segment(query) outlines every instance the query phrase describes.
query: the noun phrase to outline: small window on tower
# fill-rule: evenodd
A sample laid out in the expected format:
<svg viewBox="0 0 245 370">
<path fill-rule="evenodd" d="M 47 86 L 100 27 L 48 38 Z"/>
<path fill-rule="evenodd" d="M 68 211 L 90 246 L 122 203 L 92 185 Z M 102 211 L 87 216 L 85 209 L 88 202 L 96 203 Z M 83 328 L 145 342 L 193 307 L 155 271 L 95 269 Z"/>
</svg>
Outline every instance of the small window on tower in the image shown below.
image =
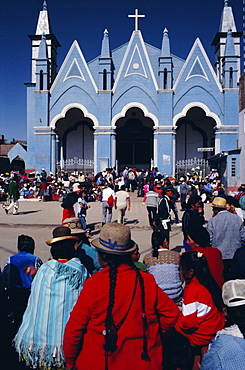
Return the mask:
<svg viewBox="0 0 245 370">
<path fill-rule="evenodd" d="M 40 70 L 40 90 L 43 90 L 43 70 Z"/>
<path fill-rule="evenodd" d="M 232 88 L 233 86 L 233 68 L 231 67 L 229 71 L 229 88 Z"/>
<path fill-rule="evenodd" d="M 165 67 L 164 72 L 163 78 L 164 78 L 163 84 L 163 88 L 166 89 L 167 89 L 167 70 Z"/>
<path fill-rule="evenodd" d="M 103 71 L 103 90 L 107 90 L 107 71 L 105 68 Z"/>
</svg>

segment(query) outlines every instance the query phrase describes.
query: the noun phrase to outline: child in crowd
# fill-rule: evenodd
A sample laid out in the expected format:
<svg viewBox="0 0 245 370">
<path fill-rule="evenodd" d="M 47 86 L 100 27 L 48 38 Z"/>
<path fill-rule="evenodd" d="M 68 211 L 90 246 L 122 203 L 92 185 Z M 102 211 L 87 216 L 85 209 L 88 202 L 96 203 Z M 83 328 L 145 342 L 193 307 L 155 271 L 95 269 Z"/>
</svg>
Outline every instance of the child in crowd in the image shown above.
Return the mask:
<svg viewBox="0 0 245 370">
<path fill-rule="evenodd" d="M 147 268 L 147 271 L 153 275 L 159 287 L 172 299 L 177 303 L 181 300 L 182 294 L 182 282 L 180 278 L 180 269 L 179 265 L 180 259 L 179 253 L 174 251 L 170 251 L 168 247 L 167 239 L 159 232 L 154 231 L 152 234 L 152 252 L 146 255 L 144 259 L 144 262 Z"/>
<path fill-rule="evenodd" d="M 36 272 L 42 264 L 41 259 L 33 254 L 35 247 L 35 242 L 33 238 L 27 235 L 19 235 L 17 245 L 18 253 L 8 258 L 8 259 L 5 263 L 3 273 L 5 292 L 7 298 L 9 313 L 16 330 L 17 330 L 27 305 L 28 300 L 31 290 L 31 286 Z"/>
<path fill-rule="evenodd" d="M 78 204 L 77 215 L 80 220 L 81 223 L 84 231 L 85 229 L 86 231 L 87 227 L 86 221 L 87 209 L 90 208 L 86 199 L 87 199 L 87 192 L 84 190 L 82 190 L 80 194 L 82 195 L 80 196 L 79 197 L 77 203 Z M 89 234 L 89 231 L 87 230 L 87 234 Z"/>
</svg>

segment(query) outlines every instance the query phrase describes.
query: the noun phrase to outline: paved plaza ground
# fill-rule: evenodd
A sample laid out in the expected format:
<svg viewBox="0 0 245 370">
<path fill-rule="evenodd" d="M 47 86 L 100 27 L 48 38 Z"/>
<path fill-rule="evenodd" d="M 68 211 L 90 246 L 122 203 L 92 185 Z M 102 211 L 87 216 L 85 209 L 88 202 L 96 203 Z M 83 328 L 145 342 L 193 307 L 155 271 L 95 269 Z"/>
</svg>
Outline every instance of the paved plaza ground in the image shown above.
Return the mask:
<svg viewBox="0 0 245 370">
<path fill-rule="evenodd" d="M 39 256 L 44 262 L 50 257 L 49 248 L 44 242 L 52 237 L 52 230 L 61 223 L 62 211 L 61 202 L 48 202 L 24 200 L 20 201 L 19 214 L 13 216 L 11 210 L 7 216 L 2 206 L 0 209 L 0 267 L 3 268 L 4 263 L 9 256 L 16 253 L 17 236 L 21 234 L 26 234 L 32 236 L 36 243 L 36 247 L 35 254 Z M 132 237 L 139 246 L 142 261 L 145 254 L 151 251 L 151 229 L 148 222 L 146 207 L 142 202 L 142 198 L 137 198 L 136 192 L 130 193 L 131 201 L 131 210 L 126 213 L 125 224 L 131 228 Z M 87 223 L 91 226 L 93 230 L 91 234 L 92 238 L 98 237 L 101 226 L 101 204 L 99 201 L 90 203 L 91 207 L 88 211 L 87 218 Z M 170 249 L 175 249 L 181 252 L 182 242 L 182 235 L 181 226 L 173 224 L 170 239 Z M 210 219 L 212 212 L 212 208 L 205 204 L 205 216 L 206 220 Z M 112 221 L 117 220 L 117 212 L 114 208 Z M 183 212 L 179 212 L 180 220 Z M 178 202 L 178 210 L 180 204 Z"/>
</svg>

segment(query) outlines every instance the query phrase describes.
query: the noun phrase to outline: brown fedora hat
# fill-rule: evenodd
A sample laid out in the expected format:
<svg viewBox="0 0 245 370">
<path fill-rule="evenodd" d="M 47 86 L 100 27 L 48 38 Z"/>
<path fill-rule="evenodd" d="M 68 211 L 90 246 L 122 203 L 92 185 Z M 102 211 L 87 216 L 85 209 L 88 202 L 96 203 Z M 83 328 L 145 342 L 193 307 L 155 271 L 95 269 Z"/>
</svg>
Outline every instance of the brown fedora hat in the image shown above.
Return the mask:
<svg viewBox="0 0 245 370">
<path fill-rule="evenodd" d="M 114 254 L 121 255 L 132 252 L 136 249 L 137 245 L 131 238 L 131 234 L 130 229 L 126 226 L 122 224 L 114 223 L 107 223 L 101 229 L 99 238 L 95 239 L 91 242 L 93 246 L 102 251 L 110 254 Z"/>
<path fill-rule="evenodd" d="M 226 209 L 227 202 L 225 198 L 219 197 L 215 197 L 212 202 L 213 203 L 208 205 L 215 208 L 221 208 Z"/>
<path fill-rule="evenodd" d="M 53 238 L 49 240 L 46 241 L 47 246 L 48 245 L 51 245 L 62 240 L 72 239 L 77 240 L 79 239 L 75 236 L 71 236 L 71 231 L 68 227 L 62 226 L 57 226 L 53 231 Z"/>
</svg>

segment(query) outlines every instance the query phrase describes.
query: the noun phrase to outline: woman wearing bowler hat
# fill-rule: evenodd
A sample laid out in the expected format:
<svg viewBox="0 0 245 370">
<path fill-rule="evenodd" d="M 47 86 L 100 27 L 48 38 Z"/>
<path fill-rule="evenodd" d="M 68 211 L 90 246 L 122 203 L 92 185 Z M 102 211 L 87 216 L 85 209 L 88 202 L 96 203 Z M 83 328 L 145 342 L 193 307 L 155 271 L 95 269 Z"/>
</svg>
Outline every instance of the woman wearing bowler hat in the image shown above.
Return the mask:
<svg viewBox="0 0 245 370">
<path fill-rule="evenodd" d="M 138 368 L 143 369 L 162 369 L 162 346 L 160 338 L 160 331 L 165 332 L 175 324 L 179 315 L 179 310 L 173 301 L 156 285 L 154 277 L 137 269 L 133 263 L 131 256 L 137 246 L 131 238 L 130 229 L 125 225 L 113 223 L 108 223 L 102 227 L 100 237 L 91 242 L 98 250 L 100 263 L 103 269 L 85 282 L 84 287 L 71 314 L 65 330 L 63 345 L 67 369 L 114 369 L 121 370 L 126 368 L 129 370 Z"/>
</svg>

